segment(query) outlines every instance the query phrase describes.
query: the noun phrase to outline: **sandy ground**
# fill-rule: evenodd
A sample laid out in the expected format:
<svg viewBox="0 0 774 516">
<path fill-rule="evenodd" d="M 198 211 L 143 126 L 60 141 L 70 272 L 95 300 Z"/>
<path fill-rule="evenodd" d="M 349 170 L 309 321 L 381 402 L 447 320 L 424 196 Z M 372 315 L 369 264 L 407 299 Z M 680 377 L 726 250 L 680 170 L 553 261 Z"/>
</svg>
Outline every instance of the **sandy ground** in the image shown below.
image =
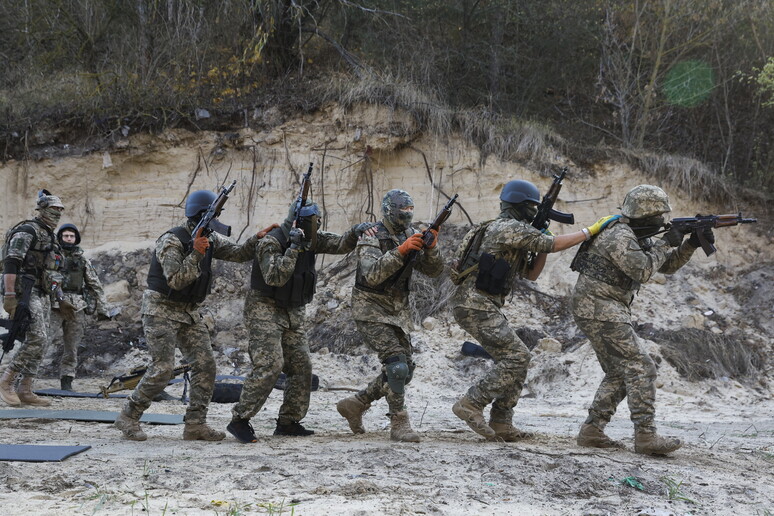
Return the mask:
<svg viewBox="0 0 774 516">
<path fill-rule="evenodd" d="M 489 366 L 487 360 L 461 357 L 445 339 L 425 333 L 419 340 L 419 373 L 409 388 L 409 410 L 414 426 L 424 438 L 420 444 L 390 443 L 383 399 L 366 414 L 367 434 L 354 437 L 334 406 L 348 392 L 321 390 L 313 393 L 311 410 L 304 423 L 317 433 L 308 439 L 271 436 L 282 393 L 276 390 L 253 422 L 260 441 L 247 446 L 230 437 L 219 443 L 182 441 L 182 426 L 144 426 L 150 438 L 141 443 L 120 440 L 118 431 L 108 424 L 42 420 L 2 420 L 1 443 L 91 445 L 92 449 L 59 463 L 0 463 L 1 500 L 5 514 L 393 514 L 640 514 L 644 515 L 731 514 L 771 514 L 774 509 L 774 403 L 769 391 L 728 380 L 685 382 L 664 362 L 659 370 L 658 419 L 661 432 L 683 438 L 687 444 L 670 458 L 634 455 L 628 411 L 624 405 L 607 430 L 611 437 L 625 441 L 629 449 L 613 451 L 579 448 L 573 441 L 602 372 L 587 344 L 568 354 L 536 351 L 526 392 L 517 409 L 516 423 L 537 436 L 519 443 L 485 443 L 451 413 L 450 407 L 471 381 Z M 313 353 L 315 368 L 325 386 L 360 386 L 377 371 L 376 357 Z M 55 399 L 55 409 L 120 410 L 121 400 Z M 223 430 L 230 419 L 230 404 L 211 404 L 210 422 Z M 149 412 L 183 414 L 184 406 L 178 402 L 154 402 Z M 77 380 L 80 387 L 96 391 L 100 379 Z M 621 484 L 626 477 L 636 477 L 643 490 Z M 55 387 L 55 380 L 40 380 L 38 386 Z"/>
</svg>

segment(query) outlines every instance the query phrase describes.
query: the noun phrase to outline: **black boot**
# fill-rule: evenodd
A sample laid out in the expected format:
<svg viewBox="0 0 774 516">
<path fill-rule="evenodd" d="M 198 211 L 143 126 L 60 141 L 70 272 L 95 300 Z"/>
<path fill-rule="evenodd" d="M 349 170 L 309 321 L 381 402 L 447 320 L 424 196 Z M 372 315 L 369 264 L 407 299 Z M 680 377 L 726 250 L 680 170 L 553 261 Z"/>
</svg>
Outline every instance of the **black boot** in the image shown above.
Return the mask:
<svg viewBox="0 0 774 516">
<path fill-rule="evenodd" d="M 72 376 L 65 375 L 60 378 L 60 386 L 61 390 L 68 391 L 73 391 L 72 384 L 74 377 Z"/>
<path fill-rule="evenodd" d="M 278 420 L 276 428 L 273 435 L 288 436 L 309 436 L 314 434 L 314 431 L 305 429 L 300 422 L 292 421 L 292 422 L 283 424 Z"/>
<path fill-rule="evenodd" d="M 252 426 L 248 419 L 237 419 L 230 422 L 227 427 L 227 431 L 233 435 L 238 440 L 243 443 L 254 443 L 258 441 Z"/>
</svg>

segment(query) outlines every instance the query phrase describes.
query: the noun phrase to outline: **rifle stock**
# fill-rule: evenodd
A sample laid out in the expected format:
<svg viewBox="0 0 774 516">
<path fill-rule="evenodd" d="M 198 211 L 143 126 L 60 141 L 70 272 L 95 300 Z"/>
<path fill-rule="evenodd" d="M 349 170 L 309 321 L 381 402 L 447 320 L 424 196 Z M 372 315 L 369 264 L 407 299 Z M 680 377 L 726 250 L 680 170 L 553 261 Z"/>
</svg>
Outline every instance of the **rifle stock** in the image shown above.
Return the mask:
<svg viewBox="0 0 774 516">
<path fill-rule="evenodd" d="M 99 388 L 103 398 L 108 398 L 109 394 L 123 390 L 133 389 L 137 386 L 144 375 L 147 371 L 147 367 L 138 367 L 130 371 L 124 375 L 114 377 L 107 386 Z M 176 367 L 173 371 L 173 377 L 187 373 L 191 368 L 190 363 Z"/>
</svg>

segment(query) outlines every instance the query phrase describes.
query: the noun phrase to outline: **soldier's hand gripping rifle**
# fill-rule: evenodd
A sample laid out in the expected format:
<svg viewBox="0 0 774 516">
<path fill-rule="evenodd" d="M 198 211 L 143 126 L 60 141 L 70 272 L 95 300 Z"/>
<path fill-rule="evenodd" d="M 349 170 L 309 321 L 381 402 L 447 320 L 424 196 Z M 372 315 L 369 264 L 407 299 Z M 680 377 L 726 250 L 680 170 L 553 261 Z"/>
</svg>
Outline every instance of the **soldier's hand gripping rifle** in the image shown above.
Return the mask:
<svg viewBox="0 0 774 516">
<path fill-rule="evenodd" d="M 310 162 L 307 173 L 303 176 L 299 193 L 297 197 L 294 209 L 294 226 L 299 227 L 300 223 L 302 207 L 306 204 L 308 197 L 311 184 L 311 174 L 313 170 L 313 163 Z"/>
<path fill-rule="evenodd" d="M 736 214 L 710 215 L 698 215 L 694 217 L 674 218 L 665 226 L 666 230 L 676 227 L 684 233 L 695 232 L 697 236 L 702 248 L 707 256 L 714 254 L 717 250 L 713 243 L 707 241 L 704 235 L 704 229 L 735 226 L 739 224 L 744 224 L 757 223 L 757 219 L 753 218 L 743 218 L 741 213 Z"/>
<path fill-rule="evenodd" d="M 553 183 L 539 205 L 537 214 L 532 222 L 532 226 L 540 230 L 547 229 L 549 219 L 566 224 L 575 224 L 574 215 L 570 213 L 566 213 L 555 210 L 553 207 L 557 200 L 562 187 L 562 182 L 568 171 L 567 166 L 561 170 L 559 175 L 554 175 Z"/>
<path fill-rule="evenodd" d="M 229 193 L 234 189 L 237 180 L 233 180 L 229 187 L 222 187 L 220 193 L 207 209 L 192 232 L 193 237 L 204 236 L 208 236 L 214 231 L 226 236 L 231 236 L 231 227 L 221 223 L 217 218 L 220 214 L 228 198 Z"/>
<path fill-rule="evenodd" d="M 108 386 L 101 387 L 100 391 L 104 398 L 108 398 L 109 394 L 123 390 L 134 389 L 147 371 L 147 367 L 139 367 L 134 369 L 123 375 L 113 377 Z M 176 367 L 173 371 L 172 377 L 178 376 L 189 372 L 191 368 L 190 363 Z"/>
<path fill-rule="evenodd" d="M 34 276 L 25 273 L 21 278 L 21 295 L 12 318 L 0 320 L 0 326 L 6 328 L 8 332 L 0 336 L 0 340 L 2 340 L 2 355 L 0 355 L 0 362 L 5 354 L 13 349 L 16 340 L 23 344 L 26 337 L 26 333 L 29 328 L 31 322 L 30 299 L 32 290 L 36 281 Z"/>
</svg>

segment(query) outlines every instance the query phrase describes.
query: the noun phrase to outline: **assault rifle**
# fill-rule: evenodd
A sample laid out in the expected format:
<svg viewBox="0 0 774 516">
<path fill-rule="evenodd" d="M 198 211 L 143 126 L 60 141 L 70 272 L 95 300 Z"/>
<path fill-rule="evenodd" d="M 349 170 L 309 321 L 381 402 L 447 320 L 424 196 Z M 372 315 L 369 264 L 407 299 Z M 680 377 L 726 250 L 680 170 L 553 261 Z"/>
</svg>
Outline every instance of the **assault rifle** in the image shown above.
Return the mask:
<svg viewBox="0 0 774 516">
<path fill-rule="evenodd" d="M 134 389 L 147 371 L 147 367 L 139 367 L 133 369 L 124 375 L 117 376 L 112 379 L 108 386 L 100 388 L 101 393 L 104 398 L 108 398 L 110 393 L 125 390 Z M 190 363 L 176 367 L 173 371 L 172 377 L 190 372 L 191 367 Z"/>
<path fill-rule="evenodd" d="M 687 233 L 690 230 L 696 232 L 702 248 L 707 256 L 714 254 L 717 250 L 715 246 L 704 238 L 703 231 L 706 228 L 714 228 L 735 226 L 739 224 L 744 224 L 757 223 L 757 219 L 753 218 L 743 218 L 741 212 L 737 214 L 709 215 L 698 215 L 695 217 L 673 218 L 665 227 L 668 231 L 671 227 L 677 227 Z"/>
<path fill-rule="evenodd" d="M 310 162 L 307 173 L 303 176 L 299 193 L 297 197 L 294 209 L 294 223 L 295 227 L 299 227 L 301 216 L 301 209 L 306 204 L 311 184 L 311 174 L 313 170 L 313 163 Z"/>
<path fill-rule="evenodd" d="M 231 236 L 231 227 L 224 224 L 217 220 L 228 198 L 229 193 L 234 189 L 237 180 L 233 180 L 229 187 L 222 187 L 221 191 L 215 200 L 209 206 L 192 232 L 194 238 L 198 236 L 201 229 L 201 236 L 207 236 L 214 231 L 226 236 Z"/>
<path fill-rule="evenodd" d="M 0 326 L 6 328 L 8 332 L 0 336 L 0 340 L 2 340 L 2 355 L 0 355 L 0 362 L 5 354 L 13 349 L 16 340 L 23 344 L 26 337 L 26 333 L 29 328 L 31 322 L 30 299 L 32 290 L 36 280 L 34 276 L 25 273 L 21 278 L 21 295 L 14 313 L 13 318 L 0 320 Z"/>
<path fill-rule="evenodd" d="M 532 222 L 532 226 L 540 230 L 546 229 L 549 219 L 566 224 L 575 224 L 574 215 L 570 213 L 566 213 L 555 210 L 553 207 L 558 198 L 562 186 L 562 182 L 568 171 L 567 166 L 561 170 L 559 175 L 554 175 L 553 183 L 539 205 L 537 214 Z"/>
</svg>

